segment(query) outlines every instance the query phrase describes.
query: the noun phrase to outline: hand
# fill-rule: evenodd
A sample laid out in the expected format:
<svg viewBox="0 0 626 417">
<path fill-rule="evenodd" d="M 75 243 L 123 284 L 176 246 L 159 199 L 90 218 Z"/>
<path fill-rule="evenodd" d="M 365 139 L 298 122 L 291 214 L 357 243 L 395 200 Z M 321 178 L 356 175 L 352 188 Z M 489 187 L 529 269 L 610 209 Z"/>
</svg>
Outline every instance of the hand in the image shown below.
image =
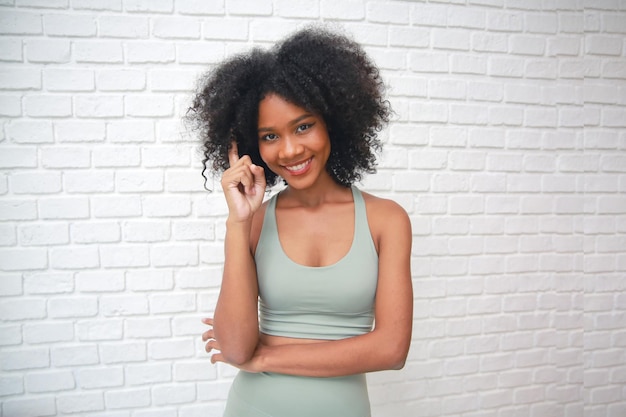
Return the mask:
<svg viewBox="0 0 626 417">
<path fill-rule="evenodd" d="M 260 361 L 261 352 L 268 347 L 261 344 L 258 345 L 253 357 L 246 363 L 237 365 L 227 361 L 221 351 L 219 343 L 215 338 L 214 331 L 212 328 L 202 333 L 202 340 L 206 342 L 205 349 L 208 354 L 215 350 L 220 351 L 219 353 L 213 353 L 211 356 L 211 363 L 216 364 L 214 363 L 221 362 L 234 366 L 243 371 L 254 373 L 262 372 Z M 213 318 L 206 318 L 202 320 L 202 322 L 212 327 L 213 325 Z"/>
<path fill-rule="evenodd" d="M 261 206 L 266 185 L 265 177 L 263 168 L 252 163 L 251 159 L 247 154 L 239 159 L 237 144 L 233 140 L 228 154 L 230 166 L 224 173 L 221 180 L 222 187 L 226 198 L 229 209 L 229 217 L 233 220 L 241 222 L 250 220 L 255 211 Z"/>
</svg>

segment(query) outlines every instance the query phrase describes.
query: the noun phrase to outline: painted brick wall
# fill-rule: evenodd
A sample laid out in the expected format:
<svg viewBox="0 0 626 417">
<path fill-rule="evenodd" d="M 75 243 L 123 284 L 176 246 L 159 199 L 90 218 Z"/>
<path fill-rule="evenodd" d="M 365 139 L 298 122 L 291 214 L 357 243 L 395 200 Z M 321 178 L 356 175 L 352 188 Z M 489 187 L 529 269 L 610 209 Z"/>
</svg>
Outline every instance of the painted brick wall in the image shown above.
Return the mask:
<svg viewBox="0 0 626 417">
<path fill-rule="evenodd" d="M 449 417 L 624 417 L 626 408 L 626 4 L 621 0 L 453 0 L 448 1 L 304 0 L 0 0 L 0 416 L 219 417 L 234 369 L 210 364 L 202 349 L 200 318 L 212 314 L 220 281 L 225 205 L 218 189 L 212 195 L 203 190 L 197 142 L 181 123 L 198 75 L 220 59 L 256 44 L 266 46 L 293 29 L 315 20 L 342 26 L 366 47 L 383 71 L 396 117 L 385 133 L 386 146 L 378 172 L 362 185 L 365 190 L 395 199 L 411 214 L 414 239 L 412 264 L 415 291 L 414 340 L 405 369 L 369 375 L 374 416 Z"/>
</svg>

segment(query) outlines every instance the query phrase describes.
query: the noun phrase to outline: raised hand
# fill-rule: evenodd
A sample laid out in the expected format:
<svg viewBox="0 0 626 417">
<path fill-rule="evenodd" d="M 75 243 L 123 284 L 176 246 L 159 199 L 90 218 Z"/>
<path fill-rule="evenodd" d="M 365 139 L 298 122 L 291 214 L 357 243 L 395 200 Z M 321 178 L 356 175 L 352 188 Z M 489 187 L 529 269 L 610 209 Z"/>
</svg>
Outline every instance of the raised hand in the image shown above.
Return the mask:
<svg viewBox="0 0 626 417">
<path fill-rule="evenodd" d="M 250 158 L 247 154 L 239 158 L 237 144 L 233 140 L 229 152 L 229 158 L 230 168 L 225 171 L 221 179 L 221 183 L 227 202 L 229 210 L 229 217 L 231 220 L 241 222 L 250 220 L 255 211 L 261 206 L 266 185 L 265 177 L 263 168 L 252 163 Z"/>
</svg>

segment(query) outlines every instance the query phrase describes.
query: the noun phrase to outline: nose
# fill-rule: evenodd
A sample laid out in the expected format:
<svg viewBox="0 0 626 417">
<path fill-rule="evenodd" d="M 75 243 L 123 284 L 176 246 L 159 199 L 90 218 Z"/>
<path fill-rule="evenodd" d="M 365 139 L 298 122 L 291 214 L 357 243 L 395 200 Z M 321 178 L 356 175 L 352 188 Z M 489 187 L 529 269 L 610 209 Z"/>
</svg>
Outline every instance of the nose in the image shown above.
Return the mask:
<svg viewBox="0 0 626 417">
<path fill-rule="evenodd" d="M 283 136 L 282 145 L 280 151 L 280 155 L 281 159 L 290 160 L 298 155 L 303 152 L 303 147 L 299 140 L 291 135 Z"/>
</svg>

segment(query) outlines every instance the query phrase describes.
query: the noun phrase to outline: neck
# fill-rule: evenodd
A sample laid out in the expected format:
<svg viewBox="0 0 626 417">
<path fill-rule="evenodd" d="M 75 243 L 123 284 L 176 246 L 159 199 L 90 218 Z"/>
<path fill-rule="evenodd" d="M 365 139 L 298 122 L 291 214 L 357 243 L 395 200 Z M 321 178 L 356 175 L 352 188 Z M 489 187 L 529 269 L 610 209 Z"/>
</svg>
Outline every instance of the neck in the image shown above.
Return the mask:
<svg viewBox="0 0 626 417">
<path fill-rule="evenodd" d="M 351 191 L 350 187 L 345 187 L 335 182 L 332 178 L 328 177 L 328 181 L 316 184 L 315 186 L 304 189 L 299 189 L 289 186 L 281 193 L 285 202 L 289 206 L 298 206 L 310 208 L 315 208 L 325 203 L 342 201 L 346 199 L 346 196 L 351 195 Z"/>
</svg>

